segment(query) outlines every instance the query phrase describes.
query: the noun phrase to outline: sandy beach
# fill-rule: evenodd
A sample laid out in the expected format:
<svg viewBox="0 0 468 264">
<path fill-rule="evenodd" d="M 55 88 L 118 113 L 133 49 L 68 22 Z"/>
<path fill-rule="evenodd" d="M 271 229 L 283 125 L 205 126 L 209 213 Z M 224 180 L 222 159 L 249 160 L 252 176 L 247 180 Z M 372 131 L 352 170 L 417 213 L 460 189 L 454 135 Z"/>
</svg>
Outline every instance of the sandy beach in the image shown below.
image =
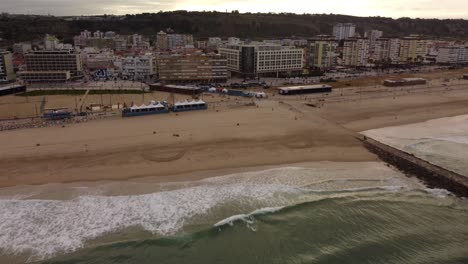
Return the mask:
<svg viewBox="0 0 468 264">
<path fill-rule="evenodd" d="M 335 89 L 332 93 L 290 97 L 274 95 L 274 90 L 268 90 L 269 98 L 260 100 L 214 95 L 203 95 L 209 106 L 208 110 L 141 117 L 123 118 L 116 112 L 108 117 L 10 130 L 0 131 L 0 206 L 4 218 L 0 225 L 1 263 L 21 263 L 46 260 L 50 263 L 62 263 L 70 257 L 72 263 L 89 263 L 95 256 L 115 264 L 114 245 L 118 255 L 129 248 L 135 253 L 139 248 L 125 243 L 138 243 L 144 245 L 145 251 L 131 256 L 146 256 L 147 252 L 158 252 L 148 259 L 156 259 L 173 249 L 166 246 L 160 252 L 154 244 L 148 251 L 144 241 L 191 237 L 201 233 L 213 234 L 193 245 L 211 245 L 208 256 L 212 255 L 211 236 L 215 246 L 227 234 L 220 229 L 237 230 L 233 235 L 248 231 L 240 241 L 252 241 L 252 234 L 275 234 L 275 242 L 277 234 L 291 234 L 290 226 L 302 231 L 315 230 L 313 234 L 305 234 L 303 240 L 317 237 L 317 230 L 326 230 L 322 237 L 335 233 L 338 226 L 351 226 L 347 235 L 352 241 L 361 241 L 370 235 L 375 237 L 377 247 L 388 242 L 388 235 L 397 231 L 395 244 L 401 245 L 399 238 L 408 234 L 408 222 L 417 237 L 427 241 L 441 237 L 450 239 L 432 242 L 431 246 L 421 249 L 423 259 L 438 248 L 445 257 L 445 246 L 456 250 L 455 254 L 466 254 L 465 246 L 456 241 L 466 241 L 466 225 L 461 224 L 466 217 L 466 203 L 445 190 L 429 188 L 414 177 L 408 177 L 367 150 L 359 139 L 362 131 L 416 123 L 437 118 L 468 114 L 468 82 L 455 81 L 452 86 L 442 86 L 440 80 L 433 80 L 434 85 L 396 89 L 369 86 Z M 133 100 L 140 104 L 145 100 L 167 98 L 168 94 L 153 93 L 144 96 L 124 94 L 120 100 Z M 74 96 L 48 96 L 48 105 L 73 107 Z M 227 235 L 225 245 L 231 245 L 236 238 Z M 174 256 L 180 256 L 181 245 L 176 244 Z M 267 230 L 279 219 L 284 219 L 271 231 Z M 23 104 L 12 103 L 19 114 Z M 344 220 L 346 225 L 337 224 L 327 229 L 328 223 L 340 223 Z M 363 221 L 371 226 L 360 232 Z M 4 97 L 2 102 L 19 97 Z M 439 222 L 427 222 L 428 217 Z M 434 225 L 444 227 L 435 230 Z"/>
<path fill-rule="evenodd" d="M 119 116 L 60 127 L 51 127 L 5 131 L 0 133 L 0 158 L 0 187 L 61 182 L 117 180 L 149 176 L 163 176 L 163 180 L 172 181 L 170 176 L 202 171 L 286 164 L 310 161 L 376 161 L 377 157 L 367 151 L 356 138 L 360 131 L 388 126 L 419 122 L 435 118 L 468 113 L 468 82 L 456 84 L 457 89 L 449 90 L 445 87 L 430 87 L 410 92 L 402 89 L 393 93 L 376 86 L 372 97 L 360 95 L 357 100 L 352 88 L 339 97 L 337 89 L 317 107 L 307 106 L 307 102 L 314 102 L 323 97 L 319 95 L 304 97 L 289 97 L 271 96 L 266 100 L 257 100 L 255 106 L 247 106 L 236 98 L 207 98 L 215 107 L 205 111 L 131 118 L 123 119 Z"/>
</svg>

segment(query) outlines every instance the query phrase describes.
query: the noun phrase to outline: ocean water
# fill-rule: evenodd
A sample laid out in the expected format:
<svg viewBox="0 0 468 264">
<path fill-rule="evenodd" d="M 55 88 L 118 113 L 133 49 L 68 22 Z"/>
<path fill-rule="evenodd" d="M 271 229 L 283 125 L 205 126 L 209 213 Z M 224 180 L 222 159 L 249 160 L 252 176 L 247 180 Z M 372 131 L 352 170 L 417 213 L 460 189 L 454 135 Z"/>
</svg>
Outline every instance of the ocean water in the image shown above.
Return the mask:
<svg viewBox="0 0 468 264">
<path fill-rule="evenodd" d="M 198 181 L 160 184 L 150 180 L 92 184 L 94 185 L 62 184 L 6 189 L 0 190 L 0 263 L 240 263 L 468 263 L 468 201 L 456 197 L 444 190 L 429 189 L 415 179 L 408 178 L 389 166 L 378 162 L 337 163 L 333 162 L 320 162 L 297 166 L 283 167 L 219 176 Z"/>
<path fill-rule="evenodd" d="M 412 154 L 431 163 L 453 171 L 468 177 L 468 114 L 459 116 L 435 119 L 424 122 L 405 125 L 381 128 L 362 132 L 365 135 L 378 141 Z"/>
</svg>

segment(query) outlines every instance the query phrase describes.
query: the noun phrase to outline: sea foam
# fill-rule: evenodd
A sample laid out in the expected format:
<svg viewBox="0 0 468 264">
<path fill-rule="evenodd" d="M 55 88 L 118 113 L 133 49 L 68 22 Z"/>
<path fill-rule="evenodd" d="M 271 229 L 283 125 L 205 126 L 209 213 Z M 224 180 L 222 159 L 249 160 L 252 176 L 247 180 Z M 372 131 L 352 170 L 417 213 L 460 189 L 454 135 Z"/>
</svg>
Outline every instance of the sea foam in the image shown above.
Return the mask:
<svg viewBox="0 0 468 264">
<path fill-rule="evenodd" d="M 194 218 L 207 215 L 228 204 L 238 204 L 238 208 L 215 215 L 221 219 L 227 215 L 263 207 L 248 214 L 240 214 L 232 216 L 215 224 L 219 226 L 238 220 L 247 220 L 256 215 L 274 212 L 299 201 L 303 195 L 312 194 L 320 190 L 331 192 L 356 188 L 368 188 L 372 190 L 381 187 L 386 191 L 402 188 L 410 184 L 406 178 L 394 170 L 378 162 L 346 163 L 333 163 L 318 163 L 309 168 L 297 167 L 288 167 L 226 175 L 188 183 L 172 183 L 170 190 L 138 195 L 104 196 L 106 185 L 99 185 L 82 190 L 83 194 L 67 200 L 38 200 L 26 195 L 18 195 L 7 190 L 2 190 L 0 196 L 0 214 L 3 218 L 0 222 L 0 249 L 3 254 L 30 254 L 33 260 L 40 260 L 55 256 L 60 253 L 68 253 L 84 247 L 87 241 L 134 227 L 143 229 L 154 234 L 163 235 L 172 235 L 178 232 Z M 34 186 L 34 197 L 41 197 L 40 187 Z M 69 185 L 48 186 L 47 191 L 52 187 L 62 189 Z M 130 182 L 128 184 L 152 184 Z M 204 224 L 216 222 L 212 219 Z M 20 192 L 28 192 L 26 188 Z"/>
<path fill-rule="evenodd" d="M 163 235 L 173 234 L 182 228 L 187 220 L 195 216 L 205 214 L 216 206 L 228 201 L 264 201 L 269 204 L 276 193 L 295 192 L 295 188 L 279 185 L 230 184 L 218 186 L 200 186 L 150 194 L 131 196 L 82 196 L 75 199 L 66 201 L 40 200 L 0 200 L 0 214 L 2 218 L 0 225 L 0 249 L 8 254 L 19 254 L 27 252 L 34 256 L 34 260 L 43 259 L 54 256 L 60 252 L 64 253 L 73 251 L 83 246 L 86 241 L 130 227 L 140 227 L 152 233 Z"/>
</svg>

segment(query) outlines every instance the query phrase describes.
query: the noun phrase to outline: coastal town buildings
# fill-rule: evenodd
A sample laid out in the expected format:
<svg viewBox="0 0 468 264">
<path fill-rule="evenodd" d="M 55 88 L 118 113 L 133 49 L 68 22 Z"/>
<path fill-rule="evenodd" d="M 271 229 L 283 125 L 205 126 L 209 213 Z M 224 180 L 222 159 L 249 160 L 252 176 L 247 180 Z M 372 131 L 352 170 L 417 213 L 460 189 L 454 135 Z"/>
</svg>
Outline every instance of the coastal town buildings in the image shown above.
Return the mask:
<svg viewBox="0 0 468 264">
<path fill-rule="evenodd" d="M 372 57 L 375 51 L 376 40 L 382 37 L 383 36 L 383 32 L 378 30 L 370 30 L 365 32 L 364 37 L 369 39 L 369 56 Z"/>
<path fill-rule="evenodd" d="M 164 51 L 171 50 L 187 46 L 188 45 L 192 45 L 193 47 L 194 43 L 193 36 L 188 34 L 168 34 L 163 31 L 161 31 L 157 34 L 156 39 L 156 48 L 161 51 Z"/>
<path fill-rule="evenodd" d="M 149 78 L 153 76 L 157 73 L 157 57 L 152 53 L 145 53 L 145 54 L 133 56 L 126 56 L 120 59 L 121 61 L 121 71 L 123 79 L 136 80 L 143 80 Z"/>
<path fill-rule="evenodd" d="M 308 61 L 309 66 L 319 68 L 327 68 L 335 66 L 336 64 L 338 42 L 336 41 L 334 36 L 324 35 L 319 35 L 309 40 L 308 53 Z"/>
<path fill-rule="evenodd" d="M 333 28 L 333 36 L 334 34 L 336 40 L 341 40 L 350 38 L 355 36 L 356 31 L 356 27 L 354 24 L 350 23 L 337 23 Z"/>
<path fill-rule="evenodd" d="M 400 59 L 399 57 L 401 63 L 409 63 L 417 61 L 422 61 L 427 53 L 428 49 L 428 40 L 421 36 L 415 35 L 410 36 L 406 37 L 400 39 Z"/>
<path fill-rule="evenodd" d="M 208 48 L 216 50 L 221 46 L 223 42 L 221 38 L 217 37 L 209 37 L 207 43 Z"/>
<path fill-rule="evenodd" d="M 163 32 L 165 31 L 161 31 L 157 33 L 156 40 L 156 48 L 161 51 L 168 50 L 168 38 L 167 33 Z"/>
<path fill-rule="evenodd" d="M 193 54 L 180 54 L 162 55 L 158 58 L 159 80 L 163 82 L 171 82 L 175 83 L 186 82 L 225 82 L 228 77 L 227 60 L 222 56 L 214 53 L 210 54 L 195 53 Z"/>
<path fill-rule="evenodd" d="M 391 64 L 398 64 L 400 60 L 400 38 L 380 38 L 376 40 L 374 48 L 374 52 L 370 55 L 371 59 L 374 63 L 379 62 L 385 62 Z"/>
<path fill-rule="evenodd" d="M 273 73 L 279 74 L 282 73 L 293 74 L 301 71 L 304 65 L 304 49 L 288 46 L 283 46 L 259 42 L 246 43 L 234 45 L 228 44 L 218 50 L 220 54 L 226 57 L 229 71 L 245 75 L 255 75 Z"/>
<path fill-rule="evenodd" d="M 343 54 L 343 65 L 348 66 L 366 66 L 369 61 L 369 54 L 368 50 L 369 46 L 369 39 L 363 38 L 351 38 L 344 41 Z"/>
<path fill-rule="evenodd" d="M 13 67 L 12 55 L 10 51 L 0 50 L 0 83 L 6 83 L 14 81 L 16 78 Z"/>
</svg>

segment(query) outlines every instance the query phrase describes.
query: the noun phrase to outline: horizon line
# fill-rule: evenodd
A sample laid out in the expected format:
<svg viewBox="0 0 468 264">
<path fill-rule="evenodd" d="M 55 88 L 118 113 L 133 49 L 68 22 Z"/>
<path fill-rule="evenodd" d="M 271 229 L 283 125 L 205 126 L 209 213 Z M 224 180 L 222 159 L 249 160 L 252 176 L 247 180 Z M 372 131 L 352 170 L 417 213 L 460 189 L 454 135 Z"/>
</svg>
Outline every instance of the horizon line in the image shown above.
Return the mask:
<svg viewBox="0 0 468 264">
<path fill-rule="evenodd" d="M 232 14 L 240 14 L 244 15 L 253 14 L 260 14 L 279 15 L 284 14 L 302 16 L 316 16 L 320 15 L 331 16 L 344 16 L 360 18 L 381 18 L 397 20 L 402 19 L 410 19 L 417 20 L 415 19 L 428 20 L 468 20 L 468 18 L 441 18 L 429 17 L 425 18 L 417 17 L 410 17 L 406 16 L 395 18 L 397 17 L 382 16 L 378 15 L 372 16 L 361 16 L 344 14 L 332 13 L 306 13 L 284 12 L 241 12 L 237 10 L 224 11 L 212 10 L 186 10 L 181 9 L 177 10 L 162 10 L 155 12 L 149 12 L 129 13 L 120 15 L 116 14 L 91 14 L 69 15 L 38 14 L 14 13 L 6 12 L 2 12 L 1 15 L 14 15 L 33 16 L 56 17 L 60 18 L 67 17 L 101 17 L 106 16 L 123 17 L 131 15 L 143 15 L 147 14 L 170 13 L 180 12 L 195 13 L 209 13 Z"/>
</svg>

